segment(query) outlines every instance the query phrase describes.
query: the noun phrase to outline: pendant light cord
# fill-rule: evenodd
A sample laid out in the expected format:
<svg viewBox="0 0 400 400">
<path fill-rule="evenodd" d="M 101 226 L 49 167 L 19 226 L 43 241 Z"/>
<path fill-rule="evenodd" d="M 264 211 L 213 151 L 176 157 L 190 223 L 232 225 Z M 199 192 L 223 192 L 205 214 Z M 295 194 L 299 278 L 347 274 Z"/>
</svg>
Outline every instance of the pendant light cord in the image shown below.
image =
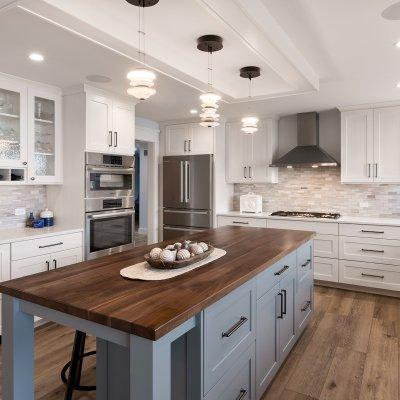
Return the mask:
<svg viewBox="0 0 400 400">
<path fill-rule="evenodd" d="M 213 85 L 213 73 L 212 56 L 212 51 L 209 51 L 208 54 L 208 84 L 211 89 Z"/>
<path fill-rule="evenodd" d="M 139 50 L 138 51 L 141 61 L 145 66 L 146 64 L 145 37 L 145 7 L 141 5 L 137 8 L 139 8 L 139 12 L 138 25 L 139 25 L 138 32 L 139 36 L 138 45 Z"/>
</svg>

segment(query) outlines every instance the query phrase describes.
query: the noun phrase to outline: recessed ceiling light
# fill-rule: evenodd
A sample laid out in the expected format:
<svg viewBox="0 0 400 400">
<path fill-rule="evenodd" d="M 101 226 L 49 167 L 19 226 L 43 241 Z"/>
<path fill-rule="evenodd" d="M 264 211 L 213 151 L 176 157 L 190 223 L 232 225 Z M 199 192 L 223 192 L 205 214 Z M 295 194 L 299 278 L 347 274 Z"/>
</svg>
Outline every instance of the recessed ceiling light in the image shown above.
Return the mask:
<svg viewBox="0 0 400 400">
<path fill-rule="evenodd" d="M 39 62 L 43 61 L 44 59 L 43 55 L 39 53 L 31 53 L 29 56 L 30 60 L 34 61 Z"/>
<path fill-rule="evenodd" d="M 192 114 L 196 114 L 199 112 L 195 109 L 191 109 L 190 112 Z"/>
<path fill-rule="evenodd" d="M 398 87 L 396 88 L 400 88 L 400 82 L 398 82 L 396 86 Z"/>
<path fill-rule="evenodd" d="M 399 48 L 400 48 L 400 40 L 396 42 L 395 41 L 394 45 Z"/>
</svg>

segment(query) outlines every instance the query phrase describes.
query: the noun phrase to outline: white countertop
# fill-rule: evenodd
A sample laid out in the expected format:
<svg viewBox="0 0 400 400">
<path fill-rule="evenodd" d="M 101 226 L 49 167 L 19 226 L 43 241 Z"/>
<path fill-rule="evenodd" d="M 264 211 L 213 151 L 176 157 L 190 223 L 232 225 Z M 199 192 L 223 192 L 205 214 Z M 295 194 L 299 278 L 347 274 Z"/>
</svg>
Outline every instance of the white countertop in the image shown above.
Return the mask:
<svg viewBox="0 0 400 400">
<path fill-rule="evenodd" d="M 219 213 L 216 215 L 221 216 L 239 217 L 248 218 L 273 219 L 293 220 L 298 221 L 320 222 L 329 223 L 337 223 L 368 224 L 375 225 L 396 226 L 400 226 L 400 218 L 386 218 L 372 217 L 350 216 L 342 216 L 337 219 L 309 218 L 297 217 L 293 217 L 271 216 L 270 213 L 243 213 L 235 211 L 229 211 L 231 212 Z"/>
<path fill-rule="evenodd" d="M 26 228 L 24 227 L 20 228 L 4 229 L 0 229 L 0 244 L 4 244 L 14 242 L 21 241 L 29 239 L 34 239 L 48 236 L 52 236 L 62 234 L 72 233 L 79 232 L 83 232 L 83 228 L 73 228 L 69 226 L 61 225 L 54 225 L 56 226 L 45 228 Z"/>
</svg>

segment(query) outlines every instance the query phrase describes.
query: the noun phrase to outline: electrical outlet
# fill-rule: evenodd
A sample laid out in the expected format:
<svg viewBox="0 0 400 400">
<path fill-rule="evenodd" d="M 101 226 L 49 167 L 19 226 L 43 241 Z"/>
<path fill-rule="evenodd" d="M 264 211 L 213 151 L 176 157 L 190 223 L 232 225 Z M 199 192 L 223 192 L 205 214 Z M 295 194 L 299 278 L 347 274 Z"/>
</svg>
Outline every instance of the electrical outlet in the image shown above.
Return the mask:
<svg viewBox="0 0 400 400">
<path fill-rule="evenodd" d="M 19 208 L 16 208 L 15 211 L 15 216 L 21 216 L 26 215 L 26 209 L 23 207 Z"/>
<path fill-rule="evenodd" d="M 360 208 L 367 208 L 369 207 L 369 203 L 365 202 L 360 202 L 359 205 Z"/>
</svg>

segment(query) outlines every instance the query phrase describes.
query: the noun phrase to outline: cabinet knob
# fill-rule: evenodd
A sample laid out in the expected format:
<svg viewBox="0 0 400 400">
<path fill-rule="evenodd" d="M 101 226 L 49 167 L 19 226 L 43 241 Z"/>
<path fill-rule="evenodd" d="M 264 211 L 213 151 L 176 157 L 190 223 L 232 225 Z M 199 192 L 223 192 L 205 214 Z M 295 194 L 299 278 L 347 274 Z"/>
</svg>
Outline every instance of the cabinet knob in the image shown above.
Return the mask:
<svg viewBox="0 0 400 400">
<path fill-rule="evenodd" d="M 35 177 L 33 177 L 29 178 L 33 181 L 35 180 Z"/>
<path fill-rule="evenodd" d="M 21 164 L 26 165 L 27 165 L 27 162 L 24 162 Z"/>
</svg>

